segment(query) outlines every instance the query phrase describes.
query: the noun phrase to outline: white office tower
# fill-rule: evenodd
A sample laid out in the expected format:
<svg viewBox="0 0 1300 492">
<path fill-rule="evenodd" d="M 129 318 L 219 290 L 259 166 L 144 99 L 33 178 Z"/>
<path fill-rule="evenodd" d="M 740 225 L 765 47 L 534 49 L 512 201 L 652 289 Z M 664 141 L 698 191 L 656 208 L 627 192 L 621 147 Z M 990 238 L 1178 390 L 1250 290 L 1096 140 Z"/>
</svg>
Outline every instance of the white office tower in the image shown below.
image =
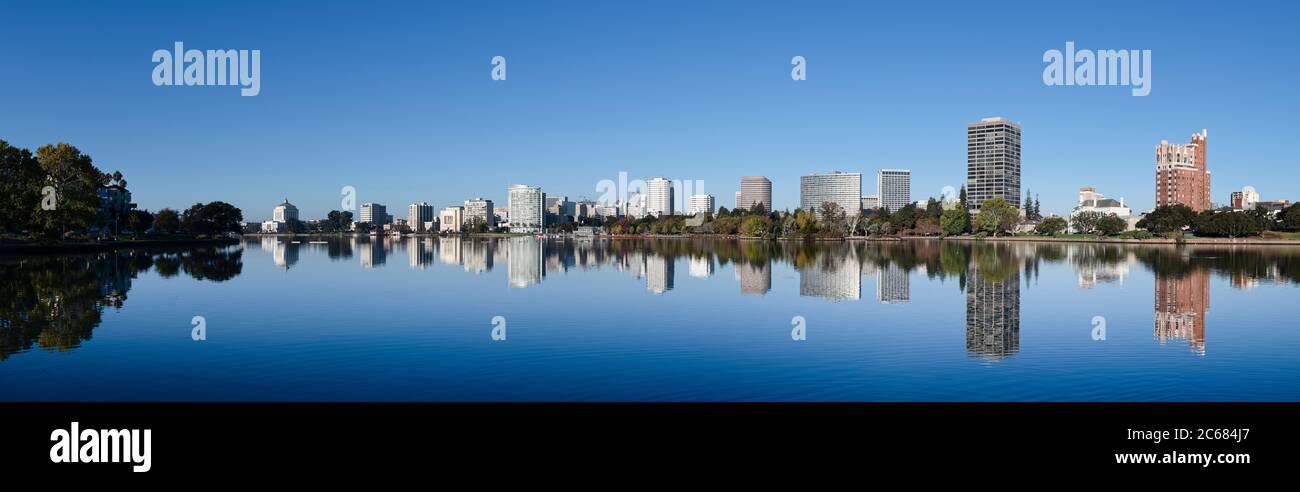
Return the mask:
<svg viewBox="0 0 1300 492">
<path fill-rule="evenodd" d="M 823 203 L 835 203 L 847 217 L 854 215 L 861 209 L 861 173 L 831 172 L 832 173 L 807 175 L 800 178 L 800 208 L 814 212 L 818 218 L 822 218 Z"/>
<path fill-rule="evenodd" d="M 877 175 L 877 190 L 881 206 L 888 208 L 891 212 L 900 210 L 911 202 L 910 185 L 910 170 L 885 169 L 879 171 Z"/>
<path fill-rule="evenodd" d="M 511 186 L 508 191 L 508 200 L 510 223 L 510 231 L 518 233 L 530 233 L 543 232 L 545 228 L 545 195 L 540 188 L 521 184 Z"/>
<path fill-rule="evenodd" d="M 416 232 L 426 232 L 426 223 L 434 221 L 434 211 L 433 206 L 425 202 L 413 203 L 409 205 L 407 222 L 409 227 Z"/>
<path fill-rule="evenodd" d="M 645 205 L 645 213 L 656 217 L 674 214 L 673 204 L 674 200 L 674 190 L 673 181 L 660 177 L 649 179 L 646 184 Z"/>
<path fill-rule="evenodd" d="M 688 215 L 695 215 L 701 213 L 708 213 L 712 214 L 714 211 L 714 197 L 711 195 L 704 194 L 700 195 L 694 195 L 690 197 L 688 207 Z"/>
</svg>

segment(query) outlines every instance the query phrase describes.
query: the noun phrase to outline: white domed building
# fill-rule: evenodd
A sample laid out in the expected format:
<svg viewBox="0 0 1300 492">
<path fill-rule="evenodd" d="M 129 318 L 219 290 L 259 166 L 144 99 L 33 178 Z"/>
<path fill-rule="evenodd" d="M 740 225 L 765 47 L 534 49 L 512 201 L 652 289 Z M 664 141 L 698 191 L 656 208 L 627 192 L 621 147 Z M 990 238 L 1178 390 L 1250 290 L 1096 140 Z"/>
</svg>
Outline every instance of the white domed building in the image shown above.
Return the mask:
<svg viewBox="0 0 1300 492">
<path fill-rule="evenodd" d="M 299 210 L 285 198 L 283 202 L 275 207 L 273 210 L 272 220 L 267 221 L 262 223 L 262 232 L 267 233 L 276 233 L 289 231 L 289 222 L 299 220 Z"/>
</svg>

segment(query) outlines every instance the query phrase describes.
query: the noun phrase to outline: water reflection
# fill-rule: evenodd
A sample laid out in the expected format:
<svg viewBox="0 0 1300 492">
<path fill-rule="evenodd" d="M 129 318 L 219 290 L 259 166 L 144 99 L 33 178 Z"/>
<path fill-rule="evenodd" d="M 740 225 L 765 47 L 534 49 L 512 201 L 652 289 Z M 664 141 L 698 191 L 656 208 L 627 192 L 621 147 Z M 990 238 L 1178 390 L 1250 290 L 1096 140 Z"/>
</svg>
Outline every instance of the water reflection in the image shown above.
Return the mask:
<svg viewBox="0 0 1300 492">
<path fill-rule="evenodd" d="M 134 250 L 85 255 L 0 257 L 0 337 L 0 360 L 35 347 L 55 351 L 66 351 L 80 346 L 82 342 L 90 339 L 93 331 L 101 322 L 104 307 L 122 308 L 127 302 L 132 282 L 139 275 L 152 269 L 162 278 L 176 277 L 182 272 L 195 279 L 217 282 L 230 280 L 242 272 L 242 250 L 237 248 L 201 248 L 186 250 Z"/>
<path fill-rule="evenodd" d="M 876 302 L 896 305 L 911 302 L 913 282 L 934 283 L 949 294 L 926 302 L 965 304 L 965 353 L 980 360 L 1000 360 L 1021 353 L 1021 296 L 1035 287 L 1043 264 L 1059 264 L 1068 269 L 1070 288 L 1089 289 L 1118 288 L 1137 272 L 1150 272 L 1153 283 L 1151 314 L 1153 343 L 1187 347 L 1195 354 L 1206 354 L 1212 278 L 1236 289 L 1260 289 L 1275 285 L 1300 283 L 1300 249 L 1257 247 L 1196 247 L 1045 243 L 979 243 L 952 241 L 837 242 L 816 244 L 725 240 L 548 240 L 531 237 L 484 238 L 434 237 L 354 237 L 310 238 L 267 237 L 245 240 L 242 247 L 267 253 L 265 260 L 292 276 L 314 257 L 369 268 L 385 267 L 388 255 L 406 255 L 407 268 L 436 270 L 438 275 L 480 275 L 505 265 L 501 282 L 510 288 L 536 288 L 550 276 L 603 268 L 621 272 L 641 283 L 648 295 L 675 296 L 691 282 L 722 283 L 742 295 L 766 296 L 772 293 L 774 267 L 796 275 L 798 296 L 830 302 Z M 89 255 L 0 258 L 0 358 L 36 347 L 65 351 L 90 338 L 104 307 L 124 307 L 133 281 L 148 270 L 165 279 L 184 274 L 197 280 L 226 281 L 242 273 L 242 248 L 234 247 L 119 252 Z M 875 299 L 863 300 L 863 277 L 875 282 Z M 689 277 L 676 279 L 679 268 Z"/>
</svg>

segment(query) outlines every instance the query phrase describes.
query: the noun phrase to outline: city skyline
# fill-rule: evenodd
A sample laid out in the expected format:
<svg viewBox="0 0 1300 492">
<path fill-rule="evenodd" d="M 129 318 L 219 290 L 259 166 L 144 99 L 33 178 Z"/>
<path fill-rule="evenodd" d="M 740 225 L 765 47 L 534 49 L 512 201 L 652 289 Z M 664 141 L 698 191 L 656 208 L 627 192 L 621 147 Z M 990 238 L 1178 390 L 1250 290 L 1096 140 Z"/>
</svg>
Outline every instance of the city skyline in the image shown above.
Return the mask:
<svg viewBox="0 0 1300 492">
<path fill-rule="evenodd" d="M 266 220 L 272 198 L 289 196 L 307 218 L 338 209 L 340 187 L 354 186 L 360 203 L 453 205 L 478 194 L 502 204 L 509 182 L 524 182 L 576 198 L 596 198 L 595 183 L 624 171 L 637 176 L 669 176 L 706 182 L 705 192 L 728 204 L 739 176 L 764 175 L 773 181 L 773 209 L 795 209 L 799 175 L 832 167 L 871 175 L 882 167 L 911 169 L 913 198 L 937 197 L 945 186 L 960 187 L 964 177 L 963 124 L 988 115 L 1003 115 L 1026 126 L 1022 188 L 1042 196 L 1044 212 L 1069 213 L 1077 187 L 1090 184 L 1127 199 L 1136 212 L 1154 207 L 1151 146 L 1208 127 L 1217 133 L 1209 158 L 1217 191 L 1253 186 L 1266 198 L 1291 198 L 1300 186 L 1300 164 L 1289 146 L 1297 101 L 1287 84 L 1298 68 L 1284 64 L 1263 77 L 1258 63 L 1286 58 L 1298 35 L 1284 21 L 1295 5 L 1274 5 L 1283 15 L 1247 6 L 1210 4 L 1186 9 L 1167 4 L 1144 6 L 1180 29 L 1147 26 L 1144 16 L 1118 16 L 1103 7 L 1064 17 L 1056 6 L 1010 5 L 1011 17 L 997 18 L 972 6 L 954 6 L 935 17 L 912 5 L 822 9 L 792 26 L 778 7 L 733 4 L 729 7 L 683 6 L 686 22 L 676 22 L 678 9 L 654 7 L 634 16 L 618 7 L 579 3 L 556 8 L 518 3 L 493 14 L 481 6 L 404 6 L 387 13 L 358 14 L 346 6 L 305 16 L 288 6 L 259 6 L 255 17 L 234 23 L 235 8 L 202 13 L 207 23 L 184 22 L 200 14 L 193 4 L 125 13 L 106 5 L 88 5 L 55 27 L 20 22 L 0 35 L 23 72 L 0 83 L 9 117 L 0 123 L 0 137 L 21 148 L 68 141 L 94 157 L 98 165 L 127 174 L 140 207 L 154 211 L 221 199 L 249 212 L 247 220 Z M 149 54 L 178 40 L 193 46 L 261 49 L 263 71 L 260 94 L 249 98 L 218 88 L 157 87 L 149 82 Z M 1152 50 L 1155 79 L 1149 96 L 1133 98 L 1126 88 L 1045 86 L 1041 55 L 1066 43 Z M 985 37 L 991 21 L 1004 39 L 975 56 L 952 47 Z M 315 35 L 315 26 L 342 18 L 352 19 L 354 28 L 336 37 Z M 499 54 L 511 61 L 508 81 L 489 80 L 490 58 Z M 15 17 L 44 18 L 58 7 L 39 4 L 13 6 Z M 790 81 L 790 58 L 807 57 L 808 80 Z M 616 33 L 645 39 L 643 44 L 591 43 Z M 66 77 L 71 58 L 95 78 Z M 495 18 L 502 29 L 480 27 L 479 18 Z M 742 10 L 753 13 L 739 22 L 724 22 Z M 1202 67 L 1211 58 L 1218 69 L 1208 74 Z M 1218 191 L 1210 199 L 1222 204 L 1228 194 Z M 965 74 L 956 83 L 944 73 Z M 604 23 L 583 23 L 598 14 Z"/>
</svg>

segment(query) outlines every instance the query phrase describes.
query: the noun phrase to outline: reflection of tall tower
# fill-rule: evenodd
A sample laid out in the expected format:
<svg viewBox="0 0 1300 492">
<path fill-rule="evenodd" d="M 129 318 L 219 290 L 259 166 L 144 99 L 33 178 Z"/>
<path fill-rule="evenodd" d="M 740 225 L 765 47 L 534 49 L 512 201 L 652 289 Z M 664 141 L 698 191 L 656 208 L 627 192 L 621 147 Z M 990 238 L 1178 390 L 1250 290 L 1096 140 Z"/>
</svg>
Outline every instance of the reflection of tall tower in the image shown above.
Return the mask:
<svg viewBox="0 0 1300 492">
<path fill-rule="evenodd" d="M 408 254 L 409 266 L 413 268 L 424 268 L 432 264 L 434 256 L 431 240 L 414 237 L 410 237 L 407 241 L 406 245 Z"/>
<path fill-rule="evenodd" d="M 464 271 L 471 273 L 480 273 L 491 270 L 493 263 L 493 248 L 494 243 L 490 240 L 479 240 L 471 239 L 463 244 L 463 253 Z"/>
<path fill-rule="evenodd" d="M 512 237 L 507 239 L 507 253 L 508 259 L 507 266 L 509 283 L 510 287 L 526 287 L 533 284 L 540 283 L 544 275 L 543 248 L 542 240 L 535 237 Z"/>
<path fill-rule="evenodd" d="M 973 355 L 980 355 L 991 358 L 1000 358 L 1013 355 L 1019 351 L 1020 305 L 1020 273 L 1018 269 L 1012 269 L 1012 273 L 1004 280 L 991 279 L 977 267 L 970 267 L 966 287 L 966 350 Z"/>
<path fill-rule="evenodd" d="M 771 288 L 771 265 L 770 260 L 761 263 L 739 262 L 735 264 L 735 277 L 740 286 L 741 294 L 757 294 L 762 295 L 767 293 Z"/>
<path fill-rule="evenodd" d="M 462 242 L 460 237 L 456 236 L 444 236 L 439 239 L 439 256 L 442 263 L 450 265 L 459 265 L 462 261 Z"/>
<path fill-rule="evenodd" d="M 673 288 L 674 280 L 674 260 L 665 256 L 657 254 L 650 254 L 645 257 L 645 267 L 647 282 L 647 289 L 652 292 L 657 294 L 661 294 Z"/>
<path fill-rule="evenodd" d="M 1209 307 L 1209 272 L 1205 269 L 1195 269 L 1181 276 L 1157 274 L 1155 285 L 1155 336 L 1162 343 L 1171 340 L 1186 340 L 1194 352 L 1203 355 L 1205 351 L 1205 314 Z"/>
<path fill-rule="evenodd" d="M 711 276 L 713 272 L 712 256 L 700 256 L 690 258 L 688 264 L 688 273 L 691 277 L 702 278 L 707 278 Z"/>
<path fill-rule="evenodd" d="M 855 300 L 861 298 L 861 267 L 856 255 L 850 253 L 845 255 L 832 250 L 820 254 L 814 262 L 800 269 L 800 296 L 823 297 L 833 301 L 850 299 Z"/>
<path fill-rule="evenodd" d="M 876 296 L 877 300 L 882 303 L 907 303 L 910 299 L 910 278 L 907 272 L 894 263 L 890 263 L 887 267 L 878 269 Z"/>
<path fill-rule="evenodd" d="M 386 253 L 382 239 L 377 240 L 363 239 L 358 242 L 357 247 L 358 254 L 361 266 L 365 268 L 371 268 L 375 266 L 384 264 L 386 261 Z"/>
</svg>

